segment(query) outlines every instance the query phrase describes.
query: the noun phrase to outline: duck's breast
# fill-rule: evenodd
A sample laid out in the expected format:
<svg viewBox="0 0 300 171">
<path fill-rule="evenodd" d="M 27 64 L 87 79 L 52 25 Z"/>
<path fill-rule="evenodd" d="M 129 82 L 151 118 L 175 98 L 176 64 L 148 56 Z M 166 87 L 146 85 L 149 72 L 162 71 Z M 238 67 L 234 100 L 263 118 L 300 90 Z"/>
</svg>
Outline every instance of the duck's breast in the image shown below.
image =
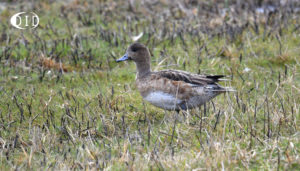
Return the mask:
<svg viewBox="0 0 300 171">
<path fill-rule="evenodd" d="M 155 106 L 168 110 L 174 110 L 178 108 L 178 105 L 182 103 L 182 100 L 179 99 L 175 96 L 171 94 L 160 91 L 152 91 L 154 92 L 149 92 L 144 98 L 144 99 Z"/>
</svg>

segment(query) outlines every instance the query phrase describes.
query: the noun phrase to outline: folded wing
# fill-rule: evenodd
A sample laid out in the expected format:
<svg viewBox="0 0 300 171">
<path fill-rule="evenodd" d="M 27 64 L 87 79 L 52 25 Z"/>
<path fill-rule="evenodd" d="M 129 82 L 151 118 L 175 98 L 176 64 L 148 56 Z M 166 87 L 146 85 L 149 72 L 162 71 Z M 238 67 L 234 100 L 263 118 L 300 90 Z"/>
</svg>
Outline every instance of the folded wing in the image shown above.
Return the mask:
<svg viewBox="0 0 300 171">
<path fill-rule="evenodd" d="M 161 70 L 163 71 L 155 72 L 162 77 L 168 78 L 168 79 L 176 81 L 182 81 L 193 85 L 194 86 L 199 86 L 214 85 L 218 85 L 217 82 L 222 80 L 219 79 L 225 77 L 224 75 L 202 75 L 194 74 L 182 71 L 172 70 Z"/>
</svg>

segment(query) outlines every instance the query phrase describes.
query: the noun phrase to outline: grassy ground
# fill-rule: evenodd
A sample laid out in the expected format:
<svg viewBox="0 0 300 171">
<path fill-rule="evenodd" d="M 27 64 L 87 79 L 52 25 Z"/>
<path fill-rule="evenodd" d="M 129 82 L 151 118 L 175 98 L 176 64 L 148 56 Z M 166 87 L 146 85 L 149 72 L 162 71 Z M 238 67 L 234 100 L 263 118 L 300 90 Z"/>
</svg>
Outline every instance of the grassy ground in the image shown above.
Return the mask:
<svg viewBox="0 0 300 171">
<path fill-rule="evenodd" d="M 1 4 L 0 13 L 0 151 L 0 170 L 14 169 L 31 170 L 49 169 L 58 170 L 89 169 L 93 170 L 100 169 L 119 170 L 123 169 L 144 170 L 152 169 L 245 170 L 296 170 L 300 169 L 300 132 L 299 128 L 300 84 L 300 14 L 296 12 L 300 5 L 292 1 L 279 7 L 277 3 L 273 3 L 277 10 L 260 13 L 259 4 L 248 1 L 237 3 L 229 1 L 212 3 L 208 1 L 182 1 L 174 2 L 166 0 L 152 1 L 96 1 L 91 0 L 86 2 L 80 0 L 61 2 L 36 1 L 29 3 L 10 1 Z M 219 96 L 204 106 L 178 115 L 154 107 L 143 101 L 135 86 L 135 65 L 131 63 L 115 64 L 114 60 L 123 55 L 127 47 L 140 32 L 144 34 L 138 41 L 147 45 L 152 53 L 152 70 L 169 69 L 179 69 L 202 74 L 226 74 L 231 81 L 223 83 L 224 86 L 233 86 L 238 92 Z M 9 23 L 10 16 L 19 11 L 33 11 L 39 15 L 40 21 L 38 28 L 31 30 L 19 30 L 12 27 Z M 262 3 L 262 9 L 270 9 Z"/>
</svg>

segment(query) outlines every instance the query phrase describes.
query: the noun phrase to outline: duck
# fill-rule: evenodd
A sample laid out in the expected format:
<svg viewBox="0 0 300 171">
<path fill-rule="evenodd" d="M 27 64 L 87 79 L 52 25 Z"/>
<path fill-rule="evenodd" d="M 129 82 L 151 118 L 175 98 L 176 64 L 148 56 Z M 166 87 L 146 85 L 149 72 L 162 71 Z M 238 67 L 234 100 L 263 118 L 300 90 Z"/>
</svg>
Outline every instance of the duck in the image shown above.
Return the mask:
<svg viewBox="0 0 300 171">
<path fill-rule="evenodd" d="M 168 69 L 159 71 L 151 71 L 151 60 L 150 53 L 147 47 L 139 42 L 135 42 L 128 47 L 125 54 L 120 58 L 115 61 L 117 62 L 128 61 L 132 61 L 135 63 L 137 72 L 136 75 L 136 86 L 144 100 L 148 102 L 157 107 L 167 110 L 174 111 L 178 111 L 182 110 L 184 111 L 198 107 L 204 104 L 219 95 L 226 92 L 236 91 L 229 87 L 223 87 L 217 83 L 223 80 L 224 75 L 202 75 L 190 73 L 185 71 Z"/>
</svg>

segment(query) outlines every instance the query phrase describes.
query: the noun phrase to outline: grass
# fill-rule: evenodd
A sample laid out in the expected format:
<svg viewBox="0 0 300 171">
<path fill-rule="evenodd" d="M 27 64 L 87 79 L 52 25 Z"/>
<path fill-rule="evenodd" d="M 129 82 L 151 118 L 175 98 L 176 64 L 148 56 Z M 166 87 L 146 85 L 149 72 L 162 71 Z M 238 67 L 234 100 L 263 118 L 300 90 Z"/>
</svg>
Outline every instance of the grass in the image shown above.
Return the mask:
<svg viewBox="0 0 300 171">
<path fill-rule="evenodd" d="M 279 8 L 276 13 L 254 15 L 248 1 L 243 2 L 248 9 L 241 11 L 239 5 L 231 1 L 219 2 L 218 6 L 226 11 L 225 18 L 221 12 L 215 11 L 215 4 L 197 2 L 193 5 L 180 1 L 181 5 L 167 1 L 129 3 L 121 1 L 79 1 L 57 2 L 38 1 L 30 5 L 23 2 L 6 2 L 5 7 L 0 13 L 0 84 L 0 170 L 39 170 L 43 169 L 60 170 L 71 170 L 75 169 L 96 170 L 100 169 L 115 170 L 131 169 L 136 170 L 172 170 L 197 169 L 217 170 L 221 169 L 232 170 L 298 170 L 300 161 L 299 111 L 300 97 L 299 28 L 299 13 L 293 12 L 287 13 L 289 6 Z M 157 70 L 169 68 L 185 70 L 195 73 L 228 75 L 231 81 L 223 83 L 224 86 L 233 86 L 238 92 L 219 96 L 201 108 L 178 114 L 159 109 L 143 101 L 135 86 L 135 65 L 131 63 L 115 63 L 115 59 L 122 56 L 134 36 L 142 32 L 144 35 L 139 41 L 147 45 L 152 55 L 152 68 Z M 9 25 L 9 17 L 22 9 L 36 12 L 41 19 L 38 29 L 21 31 Z M 235 12 L 228 10 L 228 6 L 234 8 Z M 298 3 L 291 1 L 296 9 Z M 211 21 L 218 21 L 211 26 Z"/>
</svg>

